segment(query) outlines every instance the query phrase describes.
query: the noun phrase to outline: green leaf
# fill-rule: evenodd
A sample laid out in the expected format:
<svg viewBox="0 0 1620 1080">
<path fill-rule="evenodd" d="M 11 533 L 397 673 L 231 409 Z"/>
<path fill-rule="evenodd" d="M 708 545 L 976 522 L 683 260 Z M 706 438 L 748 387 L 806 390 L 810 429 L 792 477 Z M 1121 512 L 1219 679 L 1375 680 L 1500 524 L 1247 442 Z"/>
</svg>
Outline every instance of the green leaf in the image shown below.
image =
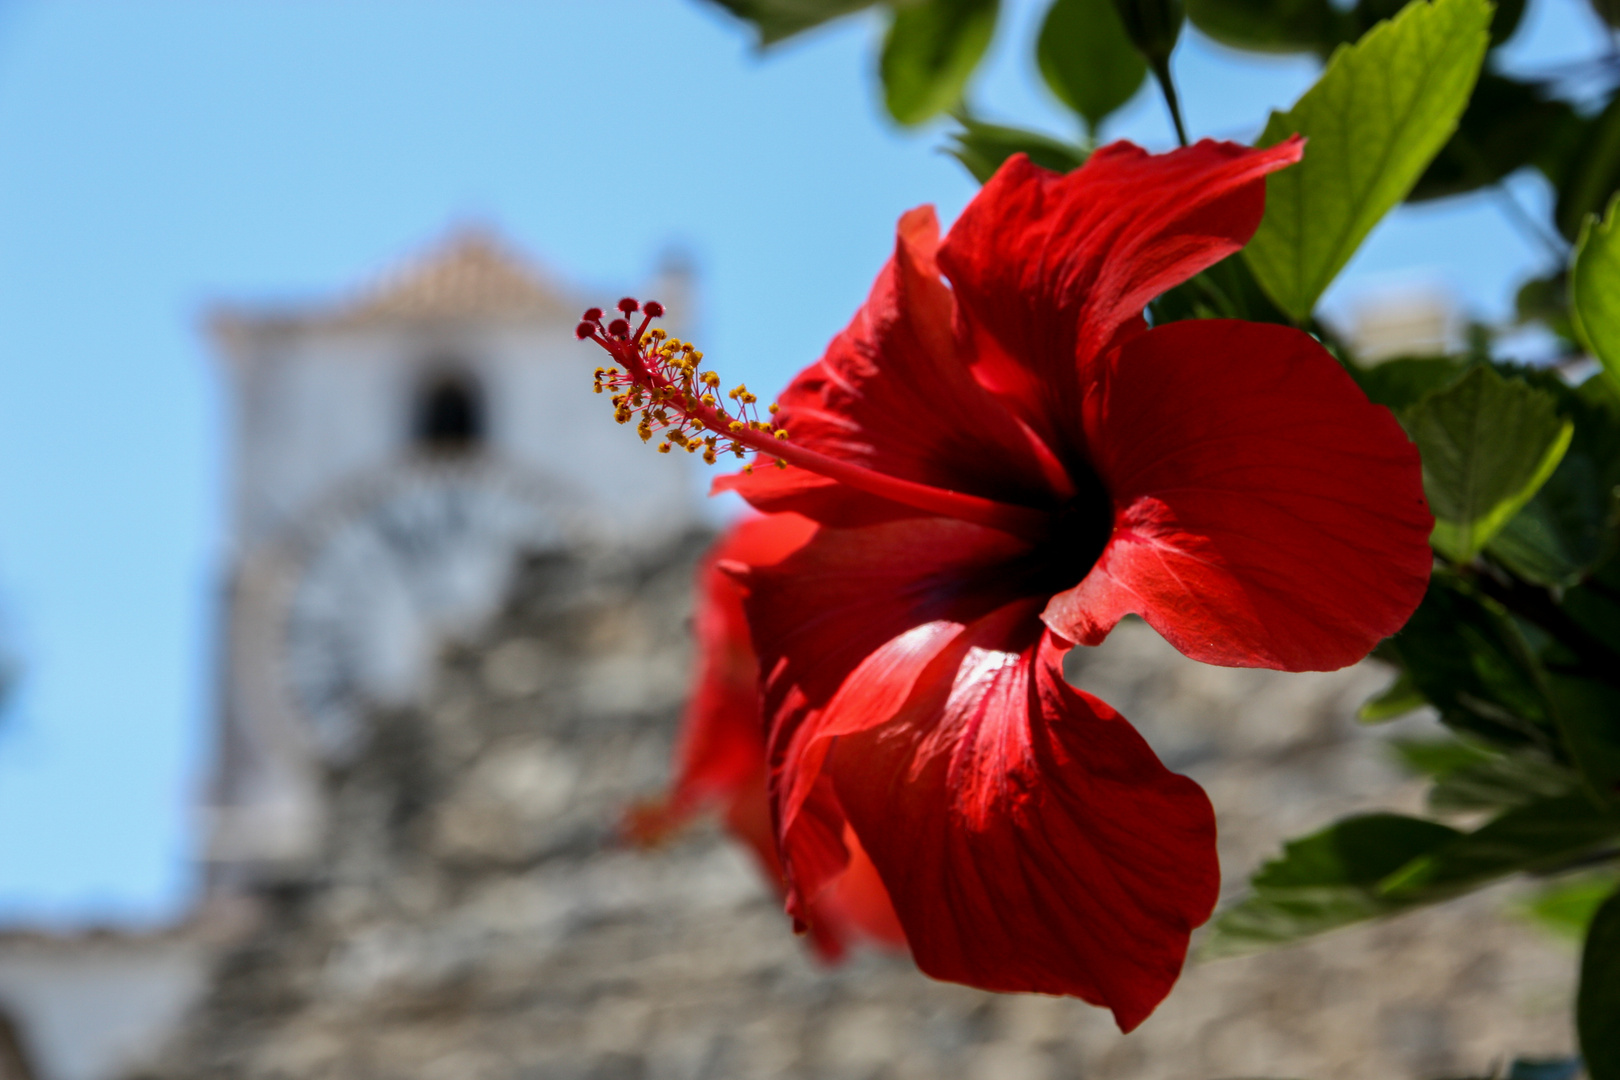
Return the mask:
<svg viewBox="0 0 1620 1080">
<path fill-rule="evenodd" d="M 1595 796 L 1620 810 L 1620 688 L 1598 680 L 1551 672 L 1547 677 L 1547 683 L 1568 751 Z"/>
<path fill-rule="evenodd" d="M 1218 42 L 1235 48 L 1267 52 L 1325 51 L 1354 36 L 1347 17 L 1326 0 L 1187 0 L 1187 16 L 1198 29 Z"/>
<path fill-rule="evenodd" d="M 1426 902 L 1448 898 L 1518 872 L 1550 872 L 1578 857 L 1612 846 L 1620 836 L 1620 816 L 1600 811 L 1585 794 L 1541 800 L 1510 809 L 1478 829 L 1458 837 L 1408 862 L 1379 883 L 1378 895 L 1396 902 Z"/>
<path fill-rule="evenodd" d="M 1456 768 L 1438 777 L 1427 798 L 1429 808 L 1440 815 L 1500 810 L 1567 795 L 1577 790 L 1580 780 L 1571 770 L 1536 751 L 1522 750 Z"/>
<path fill-rule="evenodd" d="M 1562 165 L 1563 175 L 1554 179 L 1559 191 L 1555 211 L 1555 222 L 1566 239 L 1576 240 L 1589 216 L 1601 211 L 1620 187 L 1620 97 L 1616 97 L 1596 116 L 1587 121 L 1564 162 L 1553 162 Z"/>
<path fill-rule="evenodd" d="M 1555 934 L 1578 942 L 1583 939 L 1599 907 L 1620 884 L 1620 873 L 1612 869 L 1572 876 L 1554 881 L 1543 887 L 1523 905 L 1523 911 L 1542 927 Z"/>
<path fill-rule="evenodd" d="M 1364 723 L 1378 723 L 1398 718 L 1426 705 L 1428 701 L 1412 680 L 1408 672 L 1402 671 L 1386 689 L 1364 703 L 1358 710 L 1357 718 Z"/>
<path fill-rule="evenodd" d="M 1581 631 L 1587 633 L 1592 641 L 1620 655 L 1620 556 L 1612 556 L 1579 585 L 1563 590 L 1562 600 L 1559 606 Z"/>
<path fill-rule="evenodd" d="M 767 46 L 836 18 L 876 5 L 880 0 L 711 0 L 735 16 L 753 24 L 759 33 L 761 46 Z"/>
<path fill-rule="evenodd" d="M 1037 43 L 1036 58 L 1041 75 L 1054 94 L 1084 119 L 1088 133 L 1094 136 L 1101 121 L 1132 98 L 1146 79 L 1147 65 L 1127 37 L 1112 0 L 1055 0 L 1046 16 Z"/>
<path fill-rule="evenodd" d="M 1583 951 L 1576 1007 L 1576 1023 L 1581 1048 L 1590 1080 L 1620 1080 L 1620 890 L 1599 908 L 1590 925 Z"/>
<path fill-rule="evenodd" d="M 1443 722 L 1457 731 L 1505 748 L 1532 746 L 1551 748 L 1557 739 L 1550 706 L 1542 690 L 1537 662 L 1515 625 L 1491 605 L 1467 590 L 1453 574 L 1436 570 L 1422 603 L 1404 628 L 1388 641 L 1388 650 L 1406 669 L 1415 685 L 1439 711 Z"/>
<path fill-rule="evenodd" d="M 1437 740 L 1401 739 L 1391 740 L 1390 747 L 1402 765 L 1416 774 L 1438 777 L 1469 767 L 1493 760 L 1498 756 L 1456 739 L 1445 738 Z"/>
<path fill-rule="evenodd" d="M 1007 158 L 1017 153 L 1025 153 L 1033 163 L 1058 172 L 1069 172 L 1083 164 L 1089 154 L 1085 148 L 1060 141 L 1039 133 L 983 122 L 965 114 L 958 114 L 956 118 L 963 128 L 953 134 L 954 144 L 948 149 L 981 184 L 986 183 Z"/>
<path fill-rule="evenodd" d="M 1388 360 L 1371 367 L 1349 366 L 1350 373 L 1370 400 L 1399 412 L 1414 404 L 1428 393 L 1456 382 L 1467 368 L 1464 362 L 1444 357 L 1402 357 Z"/>
<path fill-rule="evenodd" d="M 1472 559 L 1546 481 L 1561 460 L 1573 434 L 1573 424 L 1558 417 L 1553 397 L 1520 381 L 1504 379 L 1488 366 L 1478 365 L 1454 385 L 1428 394 L 1405 413 L 1405 424 L 1422 454 L 1425 488 L 1436 522 L 1432 540 L 1436 548 L 1456 562 Z"/>
<path fill-rule="evenodd" d="M 1268 147 L 1297 132 L 1310 139 L 1303 163 L 1268 176 L 1265 218 L 1244 253 L 1261 284 L 1281 308 L 1301 323 L 1310 315 L 1318 299 L 1378 221 L 1407 195 L 1427 165 L 1451 134 L 1468 101 L 1485 52 L 1492 6 L 1485 0 L 1436 0 L 1410 3 L 1394 20 L 1377 25 L 1354 45 L 1338 48 L 1320 80 L 1286 113 L 1274 113 L 1258 143 Z"/>
<path fill-rule="evenodd" d="M 1266 864 L 1252 879 L 1253 894 L 1221 913 L 1202 949 L 1206 956 L 1237 955 L 1297 940 L 1355 922 L 1400 910 L 1402 904 L 1377 894 L 1376 884 L 1412 860 L 1455 840 L 1462 834 L 1439 823 L 1393 814 L 1372 814 L 1345 819 L 1314 834 L 1288 842 L 1281 857 Z"/>
<path fill-rule="evenodd" d="M 1150 316 L 1154 325 L 1191 318 L 1227 318 L 1287 324 L 1291 321 L 1270 300 L 1255 280 L 1252 273 L 1240 255 L 1232 255 L 1218 262 L 1187 281 L 1170 289 L 1150 304 Z"/>
<path fill-rule="evenodd" d="M 1578 122 L 1572 108 L 1568 103 L 1547 97 L 1539 86 L 1487 72 L 1482 74 L 1456 131 L 1429 165 L 1408 198 L 1413 202 L 1463 193 L 1486 186 L 1535 161 L 1562 135 L 1565 125 Z M 1498 17 L 1508 10 L 1505 5 L 1497 5 Z"/>
<path fill-rule="evenodd" d="M 999 0 L 925 0 L 898 9 L 881 53 L 880 70 L 888 111 L 901 124 L 916 125 L 953 108 L 960 100 L 970 76 L 989 45 L 996 23 Z"/>
<path fill-rule="evenodd" d="M 1615 489 L 1620 485 L 1620 383 L 1604 378 L 1590 379 L 1575 389 L 1552 373 L 1528 369 L 1521 377 L 1555 397 L 1559 414 L 1574 423 L 1574 435 L 1562 460 L 1542 488 L 1488 545 L 1487 552 L 1521 577 L 1542 585 L 1565 587 L 1576 584 L 1611 554 L 1617 540 L 1615 527 L 1620 511 Z"/>
<path fill-rule="evenodd" d="M 1570 275 L 1570 295 L 1574 326 L 1582 342 L 1599 359 L 1610 376 L 1620 381 L 1620 232 L 1615 229 L 1620 196 L 1610 202 L 1602 222 L 1590 217 L 1582 227 L 1576 247 Z"/>
<path fill-rule="evenodd" d="M 1505 754 L 1487 750 L 1456 739 L 1434 740 L 1394 740 L 1390 746 L 1408 770 L 1433 777 L 1435 782 L 1428 795 L 1429 809 L 1442 814 L 1500 810 L 1573 793 L 1578 788 L 1578 777 L 1569 769 L 1536 750 L 1521 750 Z"/>
</svg>

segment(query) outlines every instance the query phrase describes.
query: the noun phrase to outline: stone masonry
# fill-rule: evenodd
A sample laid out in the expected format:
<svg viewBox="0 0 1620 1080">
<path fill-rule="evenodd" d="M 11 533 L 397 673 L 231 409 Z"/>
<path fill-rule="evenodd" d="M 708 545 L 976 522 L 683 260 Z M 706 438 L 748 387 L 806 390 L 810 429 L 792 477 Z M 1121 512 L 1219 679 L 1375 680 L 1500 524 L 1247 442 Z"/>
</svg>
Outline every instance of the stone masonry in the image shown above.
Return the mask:
<svg viewBox="0 0 1620 1080">
<path fill-rule="evenodd" d="M 824 1080 L 1180 1080 L 1261 1076 L 1343 1080 L 1411 1080 L 1484 1075 L 1510 1056 L 1567 1054 L 1575 954 L 1514 916 L 1504 890 L 1261 956 L 1193 964 L 1167 1003 L 1133 1035 L 1121 1036 L 1106 1013 L 1072 1000 L 992 994 L 928 981 L 904 958 L 865 953 L 839 969 L 820 968 L 798 941 L 745 853 L 712 827 L 699 827 L 652 854 L 625 849 L 614 840 L 618 812 L 665 783 L 672 730 L 687 681 L 690 565 L 702 542 L 695 537 L 651 560 L 604 551 L 532 558 L 510 607 L 480 645 L 445 656 L 429 707 L 375 717 L 367 753 L 329 779 L 334 815 L 325 858 L 312 873 L 246 900 L 251 919 L 218 964 L 209 994 L 146 1077 L 347 1080 L 671 1080 L 780 1077 Z M 1128 622 L 1100 649 L 1079 650 L 1070 677 L 1132 717 L 1171 765 L 1204 783 L 1218 810 L 1228 895 L 1282 839 L 1359 808 L 1419 809 L 1421 787 L 1392 768 L 1381 730 L 1357 726 L 1353 708 L 1387 678 L 1371 664 L 1320 676 L 1208 668 L 1181 658 L 1142 623 Z"/>
</svg>

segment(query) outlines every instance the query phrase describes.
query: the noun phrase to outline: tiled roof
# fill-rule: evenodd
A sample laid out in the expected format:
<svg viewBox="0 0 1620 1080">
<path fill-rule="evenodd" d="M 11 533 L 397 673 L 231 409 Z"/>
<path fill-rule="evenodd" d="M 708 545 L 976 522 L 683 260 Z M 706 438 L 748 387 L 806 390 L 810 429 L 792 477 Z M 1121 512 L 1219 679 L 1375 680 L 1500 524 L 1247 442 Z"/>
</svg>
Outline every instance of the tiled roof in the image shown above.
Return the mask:
<svg viewBox="0 0 1620 1080">
<path fill-rule="evenodd" d="M 352 328 L 393 324 L 514 318 L 571 321 L 581 308 L 545 276 L 486 230 L 460 230 L 367 288 L 336 304 L 274 310 L 229 308 L 217 310 L 210 321 L 215 331 L 226 336 L 258 330 L 282 330 L 327 327 Z"/>
</svg>

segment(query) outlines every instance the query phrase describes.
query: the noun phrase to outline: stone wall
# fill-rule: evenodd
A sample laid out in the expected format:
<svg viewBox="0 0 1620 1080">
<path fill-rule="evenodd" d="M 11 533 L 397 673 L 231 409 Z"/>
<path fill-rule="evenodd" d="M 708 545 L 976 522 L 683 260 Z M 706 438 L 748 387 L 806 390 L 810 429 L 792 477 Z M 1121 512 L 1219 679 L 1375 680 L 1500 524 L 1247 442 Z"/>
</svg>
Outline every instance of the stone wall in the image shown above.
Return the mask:
<svg viewBox="0 0 1620 1080">
<path fill-rule="evenodd" d="M 1510 916 L 1501 891 L 1268 955 L 1193 965 L 1167 1003 L 1133 1035 L 1121 1036 L 1106 1013 L 1071 1000 L 990 994 L 925 980 L 904 958 L 867 954 L 834 971 L 820 968 L 796 939 L 744 853 L 712 828 L 699 828 L 650 855 L 617 846 L 612 823 L 628 800 L 660 789 L 687 671 L 688 576 L 695 540 L 650 563 L 602 551 L 533 561 L 511 608 L 481 646 L 446 657 L 429 709 L 376 717 L 370 751 L 331 781 L 335 820 L 326 862 L 310 879 L 255 898 L 256 925 L 221 962 L 210 994 L 149 1076 L 460 1080 L 616 1080 L 757 1077 L 1031 1080 L 1284 1076 L 1360 1080 L 1479 1075 L 1511 1055 L 1568 1053 L 1573 954 Z M 1183 660 L 1141 623 L 1124 624 L 1102 648 L 1083 651 L 1070 675 L 1135 720 L 1170 764 L 1203 782 L 1218 808 L 1229 893 L 1281 839 L 1358 807 L 1417 808 L 1419 788 L 1389 767 L 1381 733 L 1356 726 L 1352 710 L 1384 677 L 1370 666 L 1309 677 L 1214 669 Z"/>
</svg>

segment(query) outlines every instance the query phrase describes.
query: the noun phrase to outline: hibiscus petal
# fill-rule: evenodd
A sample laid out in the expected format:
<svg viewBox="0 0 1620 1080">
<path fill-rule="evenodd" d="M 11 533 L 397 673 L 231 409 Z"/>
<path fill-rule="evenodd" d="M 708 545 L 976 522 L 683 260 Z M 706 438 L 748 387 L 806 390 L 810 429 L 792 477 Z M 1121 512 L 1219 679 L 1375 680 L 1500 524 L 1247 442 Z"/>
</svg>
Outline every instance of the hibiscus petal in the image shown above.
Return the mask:
<svg viewBox="0 0 1620 1080">
<path fill-rule="evenodd" d="M 1125 613 L 1138 613 L 1183 653 L 1207 663 L 1293 670 L 1331 670 L 1361 659 L 1378 641 L 1401 627 L 1423 595 L 1433 561 L 1427 541 L 1433 523 L 1423 497 L 1418 453 L 1387 409 L 1371 404 L 1333 358 L 1312 337 L 1288 327 L 1204 319 L 1149 330 L 1107 357 L 1084 415 L 1093 460 L 1116 505 L 1115 531 L 1097 564 L 1078 586 L 1054 598 L 1042 617 L 1054 630 L 1073 641 L 1095 645 Z"/>
<path fill-rule="evenodd" d="M 625 830 L 638 843 L 655 843 L 708 805 L 720 804 L 728 830 L 752 851 L 766 877 L 778 890 L 786 890 L 767 798 L 766 745 L 758 685 L 758 667 L 743 609 L 743 589 L 736 578 L 738 566 L 772 566 L 803 545 L 815 532 L 815 523 L 792 514 L 744 519 L 731 527 L 700 563 L 696 577 L 695 634 L 698 654 L 696 684 L 680 724 L 677 780 L 663 801 L 633 808 L 626 817 Z M 904 946 L 904 939 L 885 890 L 859 843 L 844 827 L 848 866 L 837 882 L 809 904 L 806 921 L 812 946 L 828 962 L 841 958 L 853 942 L 867 940 L 891 948 Z"/>
<path fill-rule="evenodd" d="M 694 688 L 680 722 L 676 753 L 677 779 L 662 807 L 640 807 L 629 823 L 632 832 L 649 841 L 677 826 L 705 804 L 735 798 L 738 792 L 759 784 L 765 768 L 765 735 L 758 688 L 759 672 L 743 606 L 743 589 L 722 564 L 766 566 L 780 561 L 809 540 L 815 531 L 814 523 L 795 514 L 752 517 L 734 524 L 700 561 L 695 580 L 694 631 L 697 652 Z"/>
<path fill-rule="evenodd" d="M 813 540 L 776 566 L 748 570 L 743 578 L 749 620 L 761 665 L 776 820 L 793 913 L 802 919 L 804 905 L 839 874 L 847 862 L 842 816 L 820 766 L 834 736 L 883 723 L 905 704 L 913 686 L 965 624 L 1019 597 L 1007 568 L 1028 546 L 998 531 L 948 519 L 917 518 L 852 529 L 820 529 Z M 1040 602 L 1031 600 L 1031 617 Z"/>
<path fill-rule="evenodd" d="M 1157 156 L 1122 141 L 1097 150 L 1082 168 L 1065 175 L 1043 169 L 1019 155 L 1009 159 L 962 213 L 937 256 L 965 319 L 976 372 L 985 384 L 1019 402 L 1030 416 L 1062 418 L 1076 414 L 1084 369 L 1113 343 L 1141 330 L 1141 313 L 1148 300 L 1240 249 L 1257 228 L 1264 208 L 1264 175 L 1300 160 L 1303 144 L 1296 137 L 1265 150 L 1208 141 Z M 1045 438 L 1062 434 L 1038 424 Z"/>
<path fill-rule="evenodd" d="M 825 763 L 840 804 L 886 886 L 920 968 L 933 977 L 994 990 L 1069 994 L 1112 1009 L 1121 1028 L 1130 1031 L 1165 997 L 1180 972 L 1191 930 L 1210 916 L 1219 889 L 1213 812 L 1198 785 L 1165 769 L 1134 729 L 1107 705 L 1064 684 L 1058 662 L 1067 645 L 1042 632 L 1024 604 L 1013 604 L 967 627 L 940 657 L 949 661 L 947 677 L 922 686 L 890 725 L 840 736 Z"/>
<path fill-rule="evenodd" d="M 795 444 L 905 480 L 1026 505 L 1052 504 L 1070 495 L 1065 474 L 1019 422 L 975 380 L 953 337 L 953 299 L 937 268 L 938 224 L 932 207 L 922 207 L 901 216 L 894 254 L 849 326 L 833 340 L 823 358 L 800 373 L 779 399 L 779 420 L 788 428 Z M 757 508 L 768 511 L 793 510 L 829 524 L 846 526 L 916 515 L 916 511 L 857 492 L 792 466 L 785 470 L 767 468 L 717 479 L 715 490 L 737 490 Z"/>
</svg>

